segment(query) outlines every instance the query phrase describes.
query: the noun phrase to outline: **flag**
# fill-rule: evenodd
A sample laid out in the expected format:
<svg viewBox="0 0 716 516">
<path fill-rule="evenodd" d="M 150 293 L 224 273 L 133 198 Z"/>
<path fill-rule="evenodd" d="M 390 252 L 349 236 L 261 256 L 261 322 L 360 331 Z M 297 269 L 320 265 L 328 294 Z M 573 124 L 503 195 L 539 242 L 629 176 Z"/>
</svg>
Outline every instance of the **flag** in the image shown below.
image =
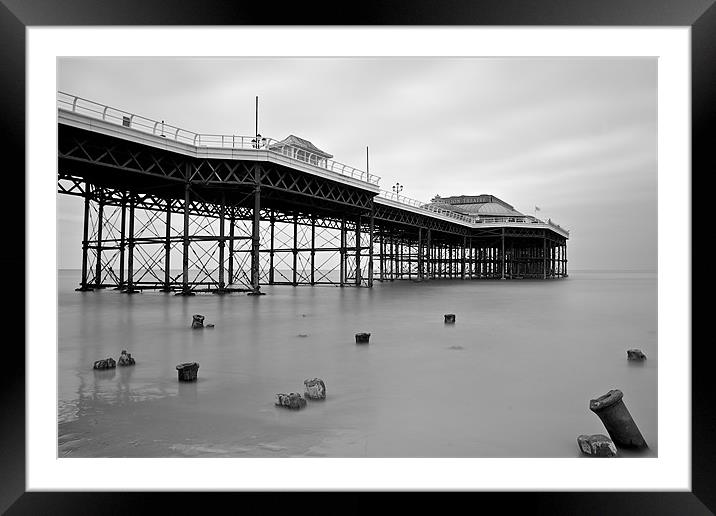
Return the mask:
<svg viewBox="0 0 716 516">
<path fill-rule="evenodd" d="M 535 206 L 535 211 L 540 211 L 540 208 L 537 206 Z"/>
</svg>

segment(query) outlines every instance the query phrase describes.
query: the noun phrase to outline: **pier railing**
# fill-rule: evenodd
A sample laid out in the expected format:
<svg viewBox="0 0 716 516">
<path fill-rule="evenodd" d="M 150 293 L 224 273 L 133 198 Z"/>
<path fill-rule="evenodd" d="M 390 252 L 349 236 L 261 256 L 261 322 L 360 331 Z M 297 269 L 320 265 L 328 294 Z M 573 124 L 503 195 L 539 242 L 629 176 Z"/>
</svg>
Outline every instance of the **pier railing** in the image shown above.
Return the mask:
<svg viewBox="0 0 716 516">
<path fill-rule="evenodd" d="M 471 223 L 474 219 L 459 213 L 436 206 L 430 203 L 423 202 L 392 192 L 381 190 L 378 196 L 383 198 L 407 205 L 423 209 L 434 213 L 438 213 L 461 221 Z"/>
<path fill-rule="evenodd" d="M 58 108 L 137 130 L 146 133 L 191 145 L 210 148 L 254 149 L 278 154 L 290 159 L 375 185 L 379 184 L 380 177 L 311 152 L 296 146 L 284 144 L 272 138 L 261 138 L 258 143 L 255 136 L 196 133 L 165 122 L 152 119 L 63 92 L 57 92 Z"/>
<path fill-rule="evenodd" d="M 566 233 L 569 233 L 569 231 L 549 219 L 546 221 L 534 218 L 522 217 L 511 217 L 503 218 L 491 217 L 481 217 L 472 221 L 477 224 L 483 223 L 487 224 L 494 223 L 507 223 L 530 224 L 546 224 Z"/>
</svg>

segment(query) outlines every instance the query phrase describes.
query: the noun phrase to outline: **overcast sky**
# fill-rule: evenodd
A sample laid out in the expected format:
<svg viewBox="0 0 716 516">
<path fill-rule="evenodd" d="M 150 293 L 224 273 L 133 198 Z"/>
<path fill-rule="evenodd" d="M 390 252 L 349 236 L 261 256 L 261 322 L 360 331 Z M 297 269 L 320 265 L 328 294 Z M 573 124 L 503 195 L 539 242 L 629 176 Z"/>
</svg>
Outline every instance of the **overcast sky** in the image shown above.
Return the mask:
<svg viewBox="0 0 716 516">
<path fill-rule="evenodd" d="M 246 58 L 187 59 L 181 58 L 67 58 L 58 60 L 58 89 L 196 132 L 253 135 L 255 96 L 260 96 L 259 133 L 279 140 L 292 133 L 310 141 L 342 163 L 365 169 L 365 147 L 370 146 L 370 171 L 380 176 L 384 190 L 399 181 L 404 187 L 403 194 L 426 202 L 435 195 L 494 194 L 524 213 L 551 218 L 571 232 L 568 248 L 571 269 L 657 269 L 657 62 L 655 58 Z M 60 195 L 58 199 L 58 267 L 81 267 L 82 199 Z"/>
</svg>

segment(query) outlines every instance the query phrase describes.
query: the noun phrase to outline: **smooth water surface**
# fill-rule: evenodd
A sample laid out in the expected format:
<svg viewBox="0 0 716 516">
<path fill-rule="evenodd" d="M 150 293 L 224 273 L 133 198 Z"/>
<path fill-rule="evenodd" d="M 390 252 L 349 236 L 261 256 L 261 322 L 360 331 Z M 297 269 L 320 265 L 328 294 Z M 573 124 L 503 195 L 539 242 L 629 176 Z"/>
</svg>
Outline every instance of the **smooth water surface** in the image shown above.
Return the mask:
<svg viewBox="0 0 716 516">
<path fill-rule="evenodd" d="M 263 287 L 264 296 L 202 294 L 190 298 L 151 292 L 129 296 L 112 290 L 78 293 L 79 271 L 59 271 L 58 411 L 60 457 L 277 457 L 300 456 L 359 457 L 578 457 L 577 435 L 606 432 L 598 417 L 588 410 L 589 400 L 617 387 L 624 392 L 624 401 L 650 447 L 645 456 L 657 455 L 657 285 L 655 273 L 575 272 L 563 280 L 463 281 L 455 280 L 379 283 L 372 289 L 321 287 Z M 322 377 L 328 390 L 326 401 L 312 401 L 300 412 L 273 406 L 276 392 L 303 392 L 303 379 Z M 91 368 L 94 361 L 111 356 L 116 360 L 124 348 L 138 361 L 136 366 L 97 373 Z M 199 362 L 198 383 L 178 383 L 175 365 L 190 361 Z M 628 348 L 641 348 L 649 359 L 641 366 L 626 361 Z M 190 330 L 194 313 L 203 314 L 214 329 Z M 369 345 L 355 345 L 354 333 L 371 332 Z M 456 313 L 456 324 L 444 325 L 444 313 Z"/>
</svg>

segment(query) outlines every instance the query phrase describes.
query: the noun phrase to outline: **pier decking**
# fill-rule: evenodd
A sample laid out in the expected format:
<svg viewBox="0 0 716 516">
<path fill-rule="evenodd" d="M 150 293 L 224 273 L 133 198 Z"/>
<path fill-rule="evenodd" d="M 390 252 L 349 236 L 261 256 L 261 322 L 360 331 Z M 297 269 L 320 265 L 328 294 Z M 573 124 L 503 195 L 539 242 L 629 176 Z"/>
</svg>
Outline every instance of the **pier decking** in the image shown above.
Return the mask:
<svg viewBox="0 0 716 516">
<path fill-rule="evenodd" d="M 330 159 L 328 154 L 269 138 L 196 133 L 61 92 L 58 96 L 58 193 L 84 197 L 84 213 L 81 290 L 114 287 L 128 293 L 150 289 L 189 295 L 202 291 L 219 293 L 241 291 L 259 293 L 262 284 L 364 286 L 389 280 L 558 278 L 567 276 L 567 231 L 556 224 L 531 217 L 488 217 L 467 215 L 434 203 L 425 203 L 380 189 L 380 177 Z"/>
</svg>

